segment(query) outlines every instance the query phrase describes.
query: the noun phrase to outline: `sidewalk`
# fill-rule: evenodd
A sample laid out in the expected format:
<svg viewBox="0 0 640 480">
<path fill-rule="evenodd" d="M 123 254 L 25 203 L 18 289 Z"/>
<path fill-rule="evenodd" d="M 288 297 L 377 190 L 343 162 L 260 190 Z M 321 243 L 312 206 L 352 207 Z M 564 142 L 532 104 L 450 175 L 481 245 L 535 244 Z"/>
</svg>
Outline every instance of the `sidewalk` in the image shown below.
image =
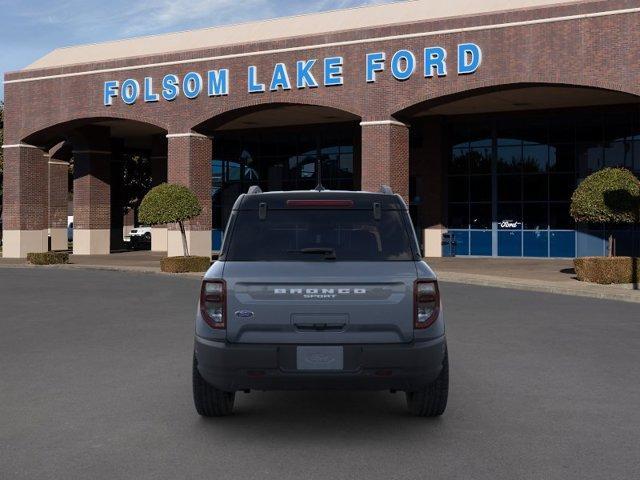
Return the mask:
<svg viewBox="0 0 640 480">
<path fill-rule="evenodd" d="M 427 258 L 427 262 L 437 274 L 441 281 L 511 289 L 543 292 L 640 303 L 640 291 L 632 285 L 599 285 L 580 282 L 576 280 L 571 260 L 485 258 Z M 127 252 L 101 256 L 70 256 L 71 264 L 47 267 L 34 267 L 27 265 L 26 260 L 0 259 L 0 267 L 55 268 L 76 269 L 83 268 L 136 272 L 143 273 L 160 273 L 159 261 L 165 254 L 146 251 Z M 182 275 L 202 277 L 202 273 Z"/>
<path fill-rule="evenodd" d="M 632 285 L 600 285 L 576 281 L 572 260 L 538 259 L 476 258 L 456 257 L 458 258 L 426 258 L 427 262 L 436 273 L 441 281 L 446 282 L 461 283 L 502 288 L 543 292 L 640 303 L 640 287 Z"/>
</svg>

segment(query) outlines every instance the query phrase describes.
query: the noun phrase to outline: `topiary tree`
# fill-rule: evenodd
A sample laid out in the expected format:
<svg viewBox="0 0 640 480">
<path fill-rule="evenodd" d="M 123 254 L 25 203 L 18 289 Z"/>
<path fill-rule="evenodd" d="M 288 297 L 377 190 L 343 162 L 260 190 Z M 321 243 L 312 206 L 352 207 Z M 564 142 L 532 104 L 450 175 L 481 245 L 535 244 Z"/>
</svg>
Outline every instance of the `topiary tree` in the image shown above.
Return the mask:
<svg viewBox="0 0 640 480">
<path fill-rule="evenodd" d="M 629 170 L 622 168 L 605 168 L 587 177 L 577 188 L 573 194 L 571 202 L 571 215 L 576 222 L 621 224 L 629 224 L 638 223 L 640 214 L 640 181 Z M 614 237 L 610 234 L 609 241 L 609 257 L 614 255 Z"/>
<path fill-rule="evenodd" d="M 184 222 L 202 214 L 202 208 L 196 196 L 191 190 L 184 186 L 173 184 L 162 184 L 155 187 L 148 192 L 143 199 L 140 205 L 139 212 L 139 219 L 143 224 L 152 225 L 159 225 L 173 223 L 178 223 L 182 236 L 184 257 L 189 257 L 187 241 L 184 226 Z"/>
</svg>

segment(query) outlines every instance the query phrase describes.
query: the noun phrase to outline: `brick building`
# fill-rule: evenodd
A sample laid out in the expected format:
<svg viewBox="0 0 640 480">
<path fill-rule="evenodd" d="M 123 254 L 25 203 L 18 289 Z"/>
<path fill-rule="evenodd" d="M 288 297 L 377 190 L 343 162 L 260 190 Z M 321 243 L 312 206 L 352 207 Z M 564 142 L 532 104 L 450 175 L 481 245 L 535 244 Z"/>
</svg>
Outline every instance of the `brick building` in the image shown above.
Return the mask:
<svg viewBox="0 0 640 480">
<path fill-rule="evenodd" d="M 42 250 L 66 248 L 67 161 L 74 159 L 74 254 L 108 254 L 123 230 L 118 194 L 124 152 L 142 151 L 152 162 L 152 182 L 184 183 L 195 191 L 205 210 L 187 226 L 191 253 L 208 254 L 219 242 L 230 207 L 237 196 L 256 183 L 266 190 L 314 188 L 318 161 L 327 188 L 376 190 L 385 183 L 406 198 L 427 255 L 440 256 L 443 232 L 455 234 L 458 255 L 556 257 L 605 253 L 607 233 L 603 226 L 575 225 L 567 214 L 571 192 L 579 180 L 603 166 L 620 165 L 640 171 L 640 4 L 634 0 L 565 1 L 553 0 L 488 0 L 483 2 L 415 0 L 404 2 L 54 50 L 23 70 L 5 75 L 4 257 L 19 257 Z M 153 230 L 153 249 L 180 255 L 179 233 L 171 228 Z M 617 233 L 619 252 L 638 249 L 640 233 L 628 228 Z"/>
</svg>

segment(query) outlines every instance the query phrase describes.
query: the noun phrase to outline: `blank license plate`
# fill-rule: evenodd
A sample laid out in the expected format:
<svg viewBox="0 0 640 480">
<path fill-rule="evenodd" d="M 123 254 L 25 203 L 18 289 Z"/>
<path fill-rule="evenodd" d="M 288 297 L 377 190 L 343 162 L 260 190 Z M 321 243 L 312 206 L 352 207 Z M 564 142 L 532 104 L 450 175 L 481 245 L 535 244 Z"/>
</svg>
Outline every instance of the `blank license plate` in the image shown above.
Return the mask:
<svg viewBox="0 0 640 480">
<path fill-rule="evenodd" d="M 309 371 L 332 371 L 343 370 L 343 346 L 301 346 L 297 348 L 297 369 Z"/>
</svg>

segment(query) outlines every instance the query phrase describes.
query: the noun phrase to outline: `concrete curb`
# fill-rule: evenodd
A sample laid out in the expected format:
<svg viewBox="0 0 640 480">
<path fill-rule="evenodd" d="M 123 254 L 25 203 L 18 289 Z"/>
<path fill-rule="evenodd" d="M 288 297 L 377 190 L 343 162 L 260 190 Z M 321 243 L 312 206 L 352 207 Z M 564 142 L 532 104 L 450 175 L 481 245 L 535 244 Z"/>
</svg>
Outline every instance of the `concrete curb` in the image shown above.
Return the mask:
<svg viewBox="0 0 640 480">
<path fill-rule="evenodd" d="M 544 282 L 533 280 L 507 278 L 476 274 L 467 274 L 451 272 L 436 272 L 439 280 L 443 282 L 457 283 L 491 287 L 498 288 L 556 294 L 601 299 L 621 301 L 635 303 L 640 303 L 640 290 L 621 291 L 624 287 L 618 286 L 585 284 L 576 280 L 574 284 L 555 282 Z"/>
<path fill-rule="evenodd" d="M 0 268 L 8 268 L 35 269 L 39 268 L 52 269 L 69 269 L 67 270 L 81 269 L 124 272 L 150 274 L 155 274 L 167 276 L 184 277 L 193 277 L 202 278 L 205 273 L 196 273 L 192 272 L 184 273 L 169 273 L 161 272 L 159 267 L 129 266 L 97 265 L 71 264 L 47 265 L 40 266 L 27 264 L 0 264 Z"/>
</svg>

